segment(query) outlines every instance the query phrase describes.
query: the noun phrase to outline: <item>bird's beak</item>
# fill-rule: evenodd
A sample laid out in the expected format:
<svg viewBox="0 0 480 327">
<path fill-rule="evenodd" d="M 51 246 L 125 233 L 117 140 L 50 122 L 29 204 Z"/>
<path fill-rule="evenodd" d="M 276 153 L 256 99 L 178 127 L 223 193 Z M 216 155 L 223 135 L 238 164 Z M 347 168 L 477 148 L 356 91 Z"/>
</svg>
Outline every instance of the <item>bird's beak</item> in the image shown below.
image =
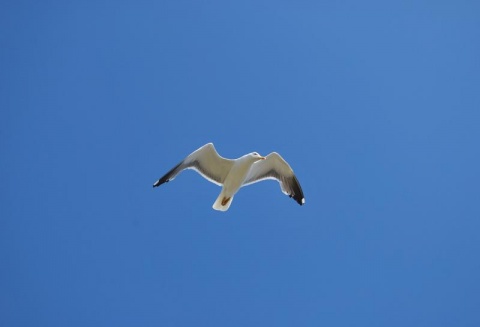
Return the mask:
<svg viewBox="0 0 480 327">
<path fill-rule="evenodd" d="M 265 160 L 267 158 L 265 157 L 260 157 L 260 160 Z"/>
</svg>

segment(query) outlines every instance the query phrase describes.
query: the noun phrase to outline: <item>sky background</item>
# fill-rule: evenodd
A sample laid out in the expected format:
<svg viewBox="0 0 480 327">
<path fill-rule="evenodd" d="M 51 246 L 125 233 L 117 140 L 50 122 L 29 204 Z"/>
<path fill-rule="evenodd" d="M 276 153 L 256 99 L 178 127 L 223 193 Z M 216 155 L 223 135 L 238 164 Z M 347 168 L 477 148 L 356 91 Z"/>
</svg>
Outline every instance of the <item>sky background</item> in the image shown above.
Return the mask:
<svg viewBox="0 0 480 327">
<path fill-rule="evenodd" d="M 0 326 L 480 326 L 480 2 L 474 1 L 64 1 L 17 1 L 0 3 Z M 293 167 L 305 193 L 306 205 L 301 207 L 282 193 L 277 183 L 269 181 L 240 190 L 226 214 L 210 208 L 221 190 L 192 171 L 184 172 L 173 181 L 153 190 L 152 184 L 188 154 L 211 141 L 221 155 L 232 159 L 254 150 L 262 154 L 278 151 Z"/>
</svg>

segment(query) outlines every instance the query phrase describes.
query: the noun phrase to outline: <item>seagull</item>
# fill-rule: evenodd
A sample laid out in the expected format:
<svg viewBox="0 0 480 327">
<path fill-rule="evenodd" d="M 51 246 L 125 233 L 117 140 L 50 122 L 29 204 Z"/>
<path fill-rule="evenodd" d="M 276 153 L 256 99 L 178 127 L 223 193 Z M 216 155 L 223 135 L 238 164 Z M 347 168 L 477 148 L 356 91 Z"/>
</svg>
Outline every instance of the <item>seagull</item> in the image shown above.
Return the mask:
<svg viewBox="0 0 480 327">
<path fill-rule="evenodd" d="M 221 211 L 227 211 L 231 204 L 234 196 L 240 188 L 267 179 L 273 179 L 279 182 L 282 192 L 292 198 L 300 205 L 305 204 L 305 199 L 300 185 L 290 165 L 275 151 L 264 157 L 255 152 L 249 153 L 237 159 L 229 159 L 221 157 L 216 150 L 213 143 L 208 143 L 193 152 L 154 183 L 152 187 L 157 187 L 172 180 L 181 172 L 186 169 L 192 169 L 196 171 L 204 178 L 213 183 L 222 187 L 220 194 L 213 205 L 213 209 Z"/>
</svg>

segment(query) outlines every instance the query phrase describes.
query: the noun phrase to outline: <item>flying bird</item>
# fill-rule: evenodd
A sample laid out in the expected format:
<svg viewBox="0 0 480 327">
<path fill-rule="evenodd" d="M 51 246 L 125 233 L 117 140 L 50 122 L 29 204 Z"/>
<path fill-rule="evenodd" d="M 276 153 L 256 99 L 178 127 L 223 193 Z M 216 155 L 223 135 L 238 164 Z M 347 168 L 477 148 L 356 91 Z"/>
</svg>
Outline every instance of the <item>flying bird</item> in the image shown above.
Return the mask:
<svg viewBox="0 0 480 327">
<path fill-rule="evenodd" d="M 282 192 L 295 200 L 298 204 L 303 205 L 305 200 L 301 187 L 289 164 L 277 153 L 273 152 L 264 157 L 255 152 L 249 153 L 237 159 L 229 159 L 221 157 L 216 150 L 213 143 L 208 143 L 195 151 L 189 155 L 154 183 L 152 187 L 157 187 L 172 180 L 181 172 L 186 169 L 192 169 L 196 171 L 207 180 L 222 187 L 220 194 L 213 205 L 213 209 L 221 211 L 226 211 L 230 206 L 234 196 L 240 188 L 267 179 L 273 179 L 279 182 Z"/>
</svg>

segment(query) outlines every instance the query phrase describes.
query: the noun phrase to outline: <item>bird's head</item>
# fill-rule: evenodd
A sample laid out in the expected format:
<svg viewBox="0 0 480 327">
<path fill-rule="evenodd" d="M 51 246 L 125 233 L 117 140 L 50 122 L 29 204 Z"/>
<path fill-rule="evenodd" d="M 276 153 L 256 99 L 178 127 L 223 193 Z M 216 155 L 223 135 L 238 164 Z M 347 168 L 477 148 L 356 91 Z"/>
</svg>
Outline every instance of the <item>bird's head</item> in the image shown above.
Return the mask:
<svg viewBox="0 0 480 327">
<path fill-rule="evenodd" d="M 250 156 L 254 162 L 261 160 L 263 160 L 267 159 L 256 152 L 253 152 L 249 154 L 249 158 Z"/>
</svg>

